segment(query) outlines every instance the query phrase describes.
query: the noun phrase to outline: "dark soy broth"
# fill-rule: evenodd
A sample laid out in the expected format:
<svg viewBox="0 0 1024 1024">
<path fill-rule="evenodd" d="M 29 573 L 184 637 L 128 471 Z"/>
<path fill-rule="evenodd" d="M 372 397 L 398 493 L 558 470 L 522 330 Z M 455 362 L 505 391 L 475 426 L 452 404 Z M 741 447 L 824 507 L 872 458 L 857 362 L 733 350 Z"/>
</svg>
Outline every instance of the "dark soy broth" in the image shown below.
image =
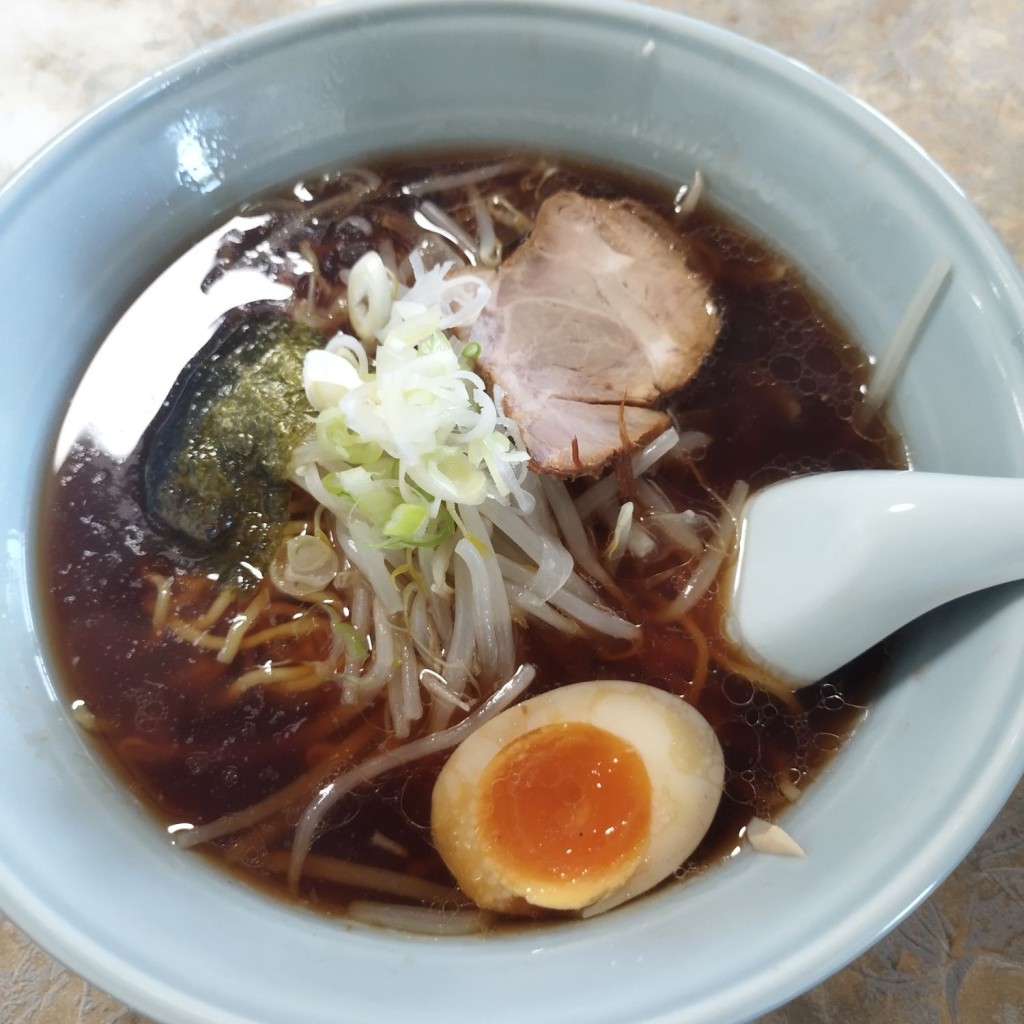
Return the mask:
<svg viewBox="0 0 1024 1024">
<path fill-rule="evenodd" d="M 164 824 L 204 823 L 264 800 L 329 757 L 340 763 L 371 753 L 386 737 L 383 711 L 348 707 L 333 683 L 293 694 L 255 685 L 226 700 L 230 679 L 267 657 L 267 647 L 243 650 L 230 666 L 178 635 L 153 630 L 158 578 L 175 579 L 178 611 L 200 617 L 216 596 L 216 583 L 195 572 L 192 556 L 153 530 L 142 507 L 138 434 L 114 451 L 97 424 L 116 421 L 125 386 L 139 387 L 157 331 L 174 336 L 172 351 L 163 355 L 171 376 L 146 385 L 157 399 L 210 333 L 205 329 L 232 299 L 211 306 L 200 287 L 205 276 L 210 295 L 232 278 L 250 282 L 232 301 L 299 302 L 309 298 L 299 263 L 279 266 L 275 282 L 268 279 L 268 258 L 252 256 L 261 240 L 315 257 L 328 288 L 371 245 L 403 244 L 402 226 L 391 215 L 410 200 L 404 185 L 504 158 L 494 154 L 445 154 L 427 163 L 395 159 L 376 166 L 390 199 L 356 211 L 374 227 L 370 236 L 325 212 L 281 239 L 297 193 L 329 198 L 337 176 L 313 177 L 262 202 L 212 238 L 231 232 L 223 246 L 208 241 L 154 284 L 117 344 L 129 369 L 115 374 L 94 363 L 66 430 L 58 467 L 44 491 L 41 562 L 52 654 L 74 712 L 130 787 Z M 724 327 L 711 357 L 671 403 L 679 429 L 704 431 L 712 440 L 691 465 L 675 462 L 660 468 L 653 479 L 677 507 L 716 516 L 719 498 L 741 479 L 755 488 L 800 472 L 904 466 L 900 440 L 882 424 L 867 432 L 852 425 L 866 375 L 866 358 L 780 257 L 704 205 L 680 223 L 713 284 Z M 644 627 L 642 643 L 633 647 L 605 638 L 570 638 L 537 623 L 518 630 L 518 658 L 539 668 L 533 692 L 580 680 L 608 677 L 641 681 L 683 695 L 705 715 L 721 740 L 726 760 L 725 794 L 710 833 L 678 876 L 711 865 L 740 847 L 742 830 L 752 815 L 773 819 L 821 770 L 858 721 L 883 655 L 872 652 L 786 705 L 757 686 L 731 658 L 721 636 L 716 589 L 681 622 L 663 622 L 659 615 L 675 591 L 673 555 L 651 564 L 622 561 L 623 612 Z M 430 842 L 430 793 L 442 756 L 390 773 L 340 802 L 312 852 L 393 870 L 451 887 L 452 881 Z M 541 198 L 566 187 L 591 195 L 636 197 L 672 222 L 675 190 L 601 168 L 538 155 L 499 175 L 501 192 L 517 210 L 532 214 Z M 282 865 L 301 804 L 276 819 L 202 848 L 255 881 L 284 894 Z M 325 911 L 342 909 L 361 889 L 304 880 L 299 897 Z M 330 638 L 316 630 L 279 643 L 282 658 L 325 657 Z M 268 628 L 295 615 L 294 602 L 278 594 L 265 614 Z M 523 230 L 505 226 L 506 252 L 513 250 Z M 151 401 L 139 422 L 143 428 L 155 410 Z M 269 222 L 260 222 L 259 210 L 274 211 Z"/>
</svg>

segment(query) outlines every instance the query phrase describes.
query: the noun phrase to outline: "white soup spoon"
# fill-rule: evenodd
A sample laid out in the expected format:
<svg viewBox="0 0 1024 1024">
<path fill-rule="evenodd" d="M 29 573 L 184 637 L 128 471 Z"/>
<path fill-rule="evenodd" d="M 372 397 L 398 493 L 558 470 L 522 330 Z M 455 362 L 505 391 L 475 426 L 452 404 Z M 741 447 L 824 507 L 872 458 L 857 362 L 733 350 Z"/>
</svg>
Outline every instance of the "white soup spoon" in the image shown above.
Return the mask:
<svg viewBox="0 0 1024 1024">
<path fill-rule="evenodd" d="M 771 670 L 794 689 L 817 681 L 912 620 L 949 601 L 978 590 L 1024 578 L 1024 479 L 949 475 L 911 471 L 866 470 L 806 476 L 768 486 L 747 500 L 740 517 L 738 554 L 724 618 L 729 639 L 753 661 Z"/>
</svg>

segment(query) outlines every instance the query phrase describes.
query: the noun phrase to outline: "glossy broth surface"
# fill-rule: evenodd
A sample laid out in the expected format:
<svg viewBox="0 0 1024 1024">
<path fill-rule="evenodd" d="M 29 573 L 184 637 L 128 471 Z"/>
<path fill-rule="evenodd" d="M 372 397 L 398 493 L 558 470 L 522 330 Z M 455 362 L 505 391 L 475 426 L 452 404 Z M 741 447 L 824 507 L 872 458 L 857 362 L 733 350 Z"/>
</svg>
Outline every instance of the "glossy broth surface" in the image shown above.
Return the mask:
<svg viewBox="0 0 1024 1024">
<path fill-rule="evenodd" d="M 179 370 L 206 341 L 215 318 L 231 306 L 253 301 L 294 301 L 311 289 L 298 270 L 270 278 L 255 251 L 281 223 L 297 194 L 328 200 L 339 176 L 325 174 L 291 185 L 198 244 L 147 290 L 100 351 L 71 406 L 44 501 L 42 579 L 47 587 L 52 649 L 70 706 L 132 790 L 143 797 L 163 825 L 207 822 L 265 799 L 325 759 L 362 757 L 386 739 L 386 717 L 375 707 L 352 711 L 332 683 L 294 695 L 255 685 L 230 702 L 223 695 L 231 674 L 257 665 L 255 652 L 228 667 L 185 639 L 154 630 L 155 578 L 176 579 L 181 606 L 203 614 L 216 585 L 195 572 L 195 559 L 149 524 L 141 494 L 139 442 Z M 691 465 L 674 462 L 658 470 L 654 479 L 676 507 L 717 516 L 720 498 L 740 479 L 757 488 L 789 475 L 818 471 L 902 466 L 905 458 L 898 438 L 880 423 L 865 431 L 852 425 L 868 368 L 864 356 L 783 260 L 705 205 L 684 220 L 676 215 L 677 190 L 612 171 L 540 154 L 516 159 L 515 169 L 498 176 L 500 191 L 514 208 L 531 216 L 542 198 L 563 187 L 593 195 L 637 197 L 686 233 L 711 281 L 723 318 L 722 334 L 709 360 L 670 404 L 680 429 L 704 431 L 712 440 Z M 680 875 L 706 867 L 742 847 L 741 832 L 752 815 L 773 819 L 805 788 L 855 726 L 883 657 L 877 650 L 785 705 L 758 687 L 730 657 L 720 632 L 716 590 L 680 622 L 664 622 L 660 615 L 675 593 L 674 554 L 655 562 L 622 562 L 623 612 L 644 629 L 637 646 L 595 637 L 572 638 L 537 623 L 518 630 L 519 660 L 538 666 L 533 692 L 591 678 L 638 680 L 682 695 L 706 716 L 722 742 L 726 763 L 725 795 L 710 832 Z M 449 888 L 453 883 L 430 841 L 430 794 L 442 757 L 388 774 L 342 801 L 314 846 L 313 854 L 382 867 Z M 315 259 L 328 290 L 370 245 L 401 244 L 401 231 L 383 206 L 356 210 L 373 226 L 370 235 L 330 216 L 329 202 L 322 213 L 273 244 Z M 210 851 L 226 865 L 281 893 L 294 807 L 277 822 L 219 840 Z M 398 210 L 418 181 L 501 159 L 501 154 L 444 154 L 430 161 L 390 160 L 377 167 Z M 298 897 L 327 911 L 338 910 L 367 890 L 322 880 L 306 880 Z M 312 658 L 323 656 L 325 637 L 315 631 L 281 651 L 292 657 L 298 642 Z M 285 621 L 295 610 L 283 596 L 270 609 L 268 622 Z M 468 216 L 444 191 L 435 200 L 455 217 Z M 523 232 L 509 227 L 505 250 L 510 252 Z M 278 210 L 268 222 L 260 211 Z"/>
</svg>

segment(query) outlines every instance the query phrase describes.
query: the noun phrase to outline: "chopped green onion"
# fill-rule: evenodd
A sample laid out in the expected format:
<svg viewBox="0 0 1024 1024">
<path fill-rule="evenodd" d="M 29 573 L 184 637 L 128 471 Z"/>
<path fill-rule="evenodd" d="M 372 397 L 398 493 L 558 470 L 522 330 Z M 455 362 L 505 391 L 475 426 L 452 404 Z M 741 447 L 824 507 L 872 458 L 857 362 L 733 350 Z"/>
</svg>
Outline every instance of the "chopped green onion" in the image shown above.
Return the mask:
<svg viewBox="0 0 1024 1024">
<path fill-rule="evenodd" d="M 487 298 L 487 284 L 466 274 L 448 279 L 449 265 L 428 269 L 415 260 L 416 284 L 395 296 L 392 278 L 377 254 L 367 254 L 352 269 L 349 280 L 349 310 L 353 328 L 364 344 L 349 335 L 339 335 L 306 361 L 304 380 L 307 396 L 318 412 L 315 439 L 296 452 L 293 475 L 340 514 L 355 514 L 370 527 L 370 545 L 380 548 L 434 546 L 449 536 L 456 525 L 444 505 L 479 505 L 490 496 L 507 503 L 513 493 L 520 501 L 528 454 L 513 445 L 482 379 L 469 368 L 481 351 L 477 341 L 463 346 L 445 333 L 448 325 L 470 323 Z M 378 343 L 374 351 L 369 345 L 370 332 Z"/>
<path fill-rule="evenodd" d="M 374 441 L 367 442 L 360 440 L 359 436 L 348 429 L 343 411 L 335 407 L 324 409 L 316 420 L 317 437 L 324 449 L 332 455 L 355 465 L 364 466 L 374 463 L 384 454 L 380 444 Z"/>
<path fill-rule="evenodd" d="M 364 254 L 350 269 L 348 285 L 348 312 L 352 326 L 361 341 L 370 342 L 390 318 L 397 282 L 378 253 L 371 251 Z"/>
<path fill-rule="evenodd" d="M 408 503 L 402 503 L 395 507 L 387 521 L 382 527 L 382 531 L 386 537 L 397 539 L 414 546 L 422 540 L 430 526 L 432 519 L 429 505 L 416 505 Z"/>
</svg>

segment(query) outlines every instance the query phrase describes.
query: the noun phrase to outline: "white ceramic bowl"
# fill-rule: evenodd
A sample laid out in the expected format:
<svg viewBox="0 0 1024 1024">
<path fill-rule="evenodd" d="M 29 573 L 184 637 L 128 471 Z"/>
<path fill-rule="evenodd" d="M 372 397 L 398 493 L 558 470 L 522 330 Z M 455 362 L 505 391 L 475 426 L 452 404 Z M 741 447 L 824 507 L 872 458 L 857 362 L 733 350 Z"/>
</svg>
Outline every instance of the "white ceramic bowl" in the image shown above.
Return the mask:
<svg viewBox="0 0 1024 1024">
<path fill-rule="evenodd" d="M 924 155 L 882 119 L 806 69 L 724 32 L 651 9 L 581 0 L 550 4 L 353 2 L 245 34 L 147 81 L 76 127 L 31 163 L 0 195 L 0 254 L 4 357 L 0 386 L 3 558 L 0 618 L 0 899 L 12 919 L 72 968 L 158 1021 L 221 1024 L 419 1021 L 514 1022 L 732 1021 L 754 1016 L 817 982 L 881 937 L 955 866 L 995 815 L 1024 768 L 1024 591 L 1012 586 L 952 606 L 911 630 L 891 671 L 895 680 L 830 770 L 785 821 L 809 851 L 806 861 L 744 855 L 692 881 L 590 922 L 483 938 L 436 940 L 377 932 L 315 917 L 267 899 L 168 844 L 150 818 L 117 786 L 74 731 L 39 643 L 35 570 L 38 488 L 62 405 L 97 344 L 140 289 L 193 239 L 250 194 L 312 168 L 399 146 L 493 140 L 575 151 L 679 180 L 702 168 L 716 202 L 771 240 L 804 269 L 869 350 L 878 351 L 936 252 L 952 258 L 954 276 L 897 392 L 898 412 L 918 468 L 1024 475 L 1024 286 L 1010 259 L 960 193 Z"/>
</svg>

